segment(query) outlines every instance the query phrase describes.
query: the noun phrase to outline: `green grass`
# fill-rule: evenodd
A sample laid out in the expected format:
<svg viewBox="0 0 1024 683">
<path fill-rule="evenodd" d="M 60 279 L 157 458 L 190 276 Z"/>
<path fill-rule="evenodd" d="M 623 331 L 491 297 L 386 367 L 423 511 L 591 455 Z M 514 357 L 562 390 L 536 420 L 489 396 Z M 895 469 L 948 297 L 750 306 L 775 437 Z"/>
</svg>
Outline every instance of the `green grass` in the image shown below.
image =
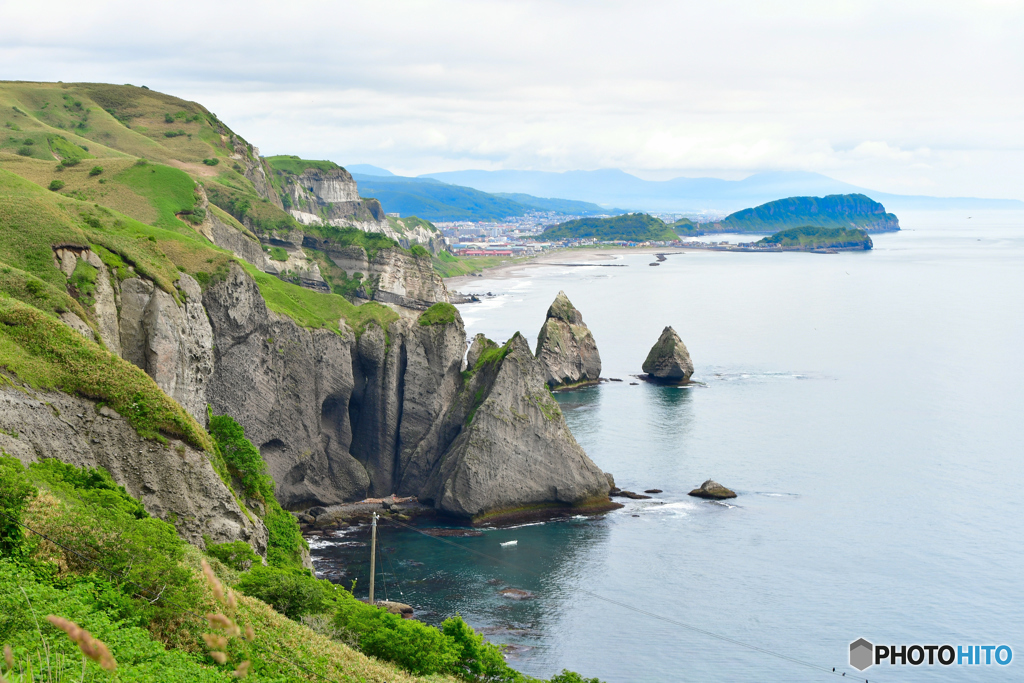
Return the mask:
<svg viewBox="0 0 1024 683">
<path fill-rule="evenodd" d="M 454 323 L 458 316 L 458 312 L 454 305 L 444 302 L 439 302 L 434 304 L 425 311 L 418 317 L 418 321 L 421 326 L 444 325 Z"/>
<path fill-rule="evenodd" d="M 443 278 L 457 277 L 481 271 L 486 268 L 494 267 L 510 260 L 509 257 L 494 256 L 474 257 L 462 257 L 454 255 L 446 251 L 442 251 L 438 256 L 432 258 L 432 264 L 435 271 Z"/>
<path fill-rule="evenodd" d="M 58 287 L 25 271 L 0 263 L 0 292 L 23 302 L 54 316 L 58 316 L 67 311 L 72 312 L 96 330 L 92 315 L 75 299 L 69 295 L 64 287 Z"/>
<path fill-rule="evenodd" d="M 154 224 L 163 228 L 176 229 L 181 225 L 176 214 L 194 211 L 197 201 L 195 194 L 195 182 L 184 172 L 178 169 L 158 164 L 132 165 L 114 176 L 113 181 L 124 185 L 149 200 L 157 212 L 158 217 Z"/>
<path fill-rule="evenodd" d="M 288 254 L 286 250 L 280 247 L 271 247 L 269 252 L 271 260 L 280 262 L 284 262 L 288 260 Z"/>
<path fill-rule="evenodd" d="M 127 419 L 140 435 L 146 438 L 155 438 L 160 434 L 181 438 L 199 449 L 213 453 L 213 445 L 209 436 L 183 408 L 161 391 L 143 370 L 111 353 L 43 312 L 15 299 L 0 297 L 0 364 L 35 388 L 50 390 L 55 389 L 106 403 Z"/>
<path fill-rule="evenodd" d="M 304 171 L 311 168 L 322 171 L 329 171 L 341 168 L 336 163 L 325 160 L 306 160 L 296 156 L 282 155 L 264 158 L 274 171 L 281 171 L 295 175 L 299 175 Z"/>
<path fill-rule="evenodd" d="M 259 271 L 247 263 L 240 264 L 254 278 L 268 307 L 275 312 L 288 316 L 304 327 L 311 328 L 326 328 L 338 332 L 338 322 L 343 319 L 358 338 L 369 323 L 374 322 L 386 331 L 391 323 L 399 318 L 398 314 L 386 306 L 375 302 L 368 302 L 357 307 L 341 296 L 315 291 L 285 282 L 273 276 Z"/>
</svg>

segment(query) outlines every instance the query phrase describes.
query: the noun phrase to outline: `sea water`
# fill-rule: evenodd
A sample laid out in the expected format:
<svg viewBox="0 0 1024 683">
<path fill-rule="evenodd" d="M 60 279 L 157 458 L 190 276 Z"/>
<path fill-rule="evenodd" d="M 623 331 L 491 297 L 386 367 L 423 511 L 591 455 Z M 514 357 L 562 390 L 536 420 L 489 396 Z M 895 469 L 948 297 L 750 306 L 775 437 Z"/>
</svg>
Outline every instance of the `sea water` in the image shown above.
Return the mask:
<svg viewBox="0 0 1024 683">
<path fill-rule="evenodd" d="M 862 637 L 879 644 L 1008 644 L 1016 655 L 1010 666 L 875 666 L 861 675 L 873 681 L 1024 680 L 1024 212 L 901 213 L 902 232 L 874 236 L 875 250 L 828 255 L 803 253 L 731 253 L 678 249 L 656 268 L 651 254 L 628 253 L 584 267 L 536 266 L 499 278 L 471 278 L 459 290 L 495 295 L 459 308 L 470 336 L 482 331 L 500 343 L 519 330 L 534 343 L 551 300 L 562 289 L 582 313 L 599 346 L 605 377 L 625 380 L 557 395 L 573 434 L 594 461 L 626 490 L 663 489 L 663 493 L 602 516 L 491 530 L 474 537 L 429 537 L 381 523 L 377 595 L 409 603 L 431 624 L 458 612 L 492 641 L 507 645 L 510 665 L 543 678 L 566 668 L 607 681 L 817 681 L 832 676 L 744 645 L 853 675 L 847 661 L 849 643 Z M 700 384 L 680 389 L 633 383 L 649 350 L 667 324 L 673 326 L 689 349 Z M 317 568 L 364 595 L 369 574 L 365 528 L 313 544 Z M 737 491 L 739 497 L 721 505 L 685 495 L 709 477 Z"/>
</svg>

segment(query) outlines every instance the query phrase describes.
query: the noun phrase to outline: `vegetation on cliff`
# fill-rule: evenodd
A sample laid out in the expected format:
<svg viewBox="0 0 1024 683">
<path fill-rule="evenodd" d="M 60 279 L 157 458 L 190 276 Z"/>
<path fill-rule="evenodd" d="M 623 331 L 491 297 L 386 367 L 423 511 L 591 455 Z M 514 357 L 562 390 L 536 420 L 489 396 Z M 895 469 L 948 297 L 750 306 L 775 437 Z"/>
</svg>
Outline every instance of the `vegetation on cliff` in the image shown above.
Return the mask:
<svg viewBox="0 0 1024 683">
<path fill-rule="evenodd" d="M 0 640 L 11 646 L 11 664 L 2 664 L 2 674 L 13 683 L 72 676 L 92 682 L 115 679 L 95 662 L 82 658 L 75 643 L 44 618 L 48 613 L 72 620 L 106 645 L 116 666 L 116 680 L 128 682 L 169 681 L 224 682 L 235 679 L 235 667 L 246 660 L 249 679 L 259 682 L 337 680 L 382 681 L 497 681 L 527 683 L 535 680 L 510 669 L 496 646 L 486 643 L 456 615 L 437 629 L 357 601 L 350 592 L 301 570 L 257 566 L 244 570 L 224 565 L 215 549 L 207 555 L 211 573 L 204 578 L 199 551 L 178 538 L 172 525 L 152 518 L 102 470 L 81 469 L 47 460 L 25 468 L 11 456 L 0 455 L 0 606 Z M 223 614 L 249 634 L 220 640 L 210 614 Z M 576 683 L 586 680 L 568 671 L 552 679 L 556 683 Z M 222 594 L 225 586 L 241 593 L 230 597 Z"/>
<path fill-rule="evenodd" d="M 440 325 L 444 325 L 454 323 L 458 315 L 457 309 L 452 305 L 446 302 L 438 302 L 430 307 L 419 316 L 418 321 L 421 326 Z"/>
<path fill-rule="evenodd" d="M 778 245 L 782 247 L 803 250 L 830 249 L 859 249 L 868 250 L 873 247 L 872 240 L 865 231 L 860 229 L 828 228 L 813 226 L 806 226 L 782 231 L 758 241 L 758 244 L 769 245 Z"/>
<path fill-rule="evenodd" d="M 566 222 L 546 229 L 539 238 L 546 240 L 585 239 L 595 239 L 599 241 L 671 241 L 677 239 L 675 231 L 660 219 L 647 214 L 635 213 L 606 218 L 584 218 Z"/>
</svg>

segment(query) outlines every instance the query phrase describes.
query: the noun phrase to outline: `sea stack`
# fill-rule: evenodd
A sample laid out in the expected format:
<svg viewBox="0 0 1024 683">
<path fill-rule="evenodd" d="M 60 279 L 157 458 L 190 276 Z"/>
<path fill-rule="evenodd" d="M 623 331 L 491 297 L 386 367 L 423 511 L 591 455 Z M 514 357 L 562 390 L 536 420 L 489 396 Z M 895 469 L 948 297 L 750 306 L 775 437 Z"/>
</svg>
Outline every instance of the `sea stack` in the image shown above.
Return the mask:
<svg viewBox="0 0 1024 683">
<path fill-rule="evenodd" d="M 582 315 L 572 304 L 564 292 L 560 291 L 547 311 L 547 318 L 539 334 L 536 355 L 544 369 L 548 386 L 552 388 L 563 388 L 598 381 L 601 368 L 601 358 L 592 334 L 583 321 Z"/>
<path fill-rule="evenodd" d="M 663 331 L 657 342 L 650 351 L 642 367 L 643 371 L 652 380 L 665 383 L 683 383 L 688 382 L 693 373 L 694 368 L 687 350 L 681 339 L 671 326 L 667 326 Z"/>
</svg>

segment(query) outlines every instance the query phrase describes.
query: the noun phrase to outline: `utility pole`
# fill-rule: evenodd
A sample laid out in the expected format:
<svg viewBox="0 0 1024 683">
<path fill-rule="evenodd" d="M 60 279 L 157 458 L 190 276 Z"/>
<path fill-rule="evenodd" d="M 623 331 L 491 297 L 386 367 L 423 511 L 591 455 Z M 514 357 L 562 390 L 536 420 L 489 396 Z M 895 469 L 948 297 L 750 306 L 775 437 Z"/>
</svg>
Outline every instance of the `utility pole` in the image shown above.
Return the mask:
<svg viewBox="0 0 1024 683">
<path fill-rule="evenodd" d="M 369 586 L 369 605 L 375 605 L 374 596 L 375 566 L 375 551 L 376 541 L 377 519 L 377 514 L 375 511 L 372 518 L 371 541 L 370 575 Z"/>
</svg>

